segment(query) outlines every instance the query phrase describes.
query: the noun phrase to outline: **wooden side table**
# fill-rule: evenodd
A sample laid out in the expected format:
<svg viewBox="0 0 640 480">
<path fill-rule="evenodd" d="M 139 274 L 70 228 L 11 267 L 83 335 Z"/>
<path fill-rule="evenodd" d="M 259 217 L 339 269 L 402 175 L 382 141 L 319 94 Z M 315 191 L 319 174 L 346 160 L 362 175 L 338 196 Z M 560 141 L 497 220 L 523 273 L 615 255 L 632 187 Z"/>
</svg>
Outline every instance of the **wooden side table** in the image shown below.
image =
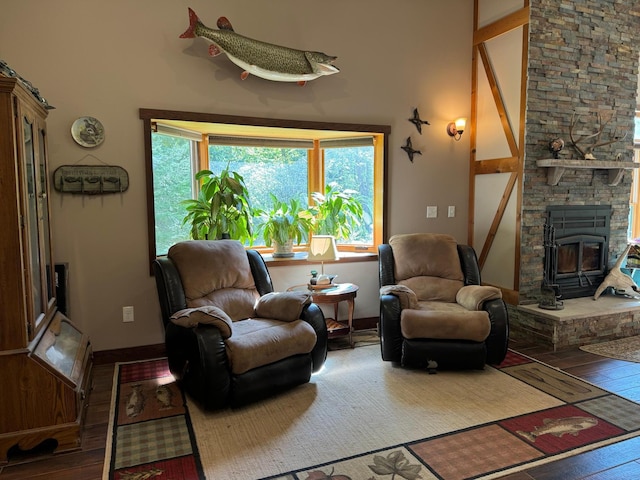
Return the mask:
<svg viewBox="0 0 640 480">
<path fill-rule="evenodd" d="M 334 318 L 327 318 L 326 321 L 329 338 L 333 338 L 348 335 L 350 347 L 354 346 L 352 337 L 353 327 L 354 302 L 359 288 L 357 285 L 350 283 L 331 284 L 328 288 L 310 290 L 307 285 L 297 285 L 289 288 L 288 291 L 299 290 L 308 290 L 312 295 L 312 302 L 319 304 L 334 304 Z M 339 303 L 345 301 L 348 303 L 348 317 L 346 323 L 338 320 L 338 307 Z"/>
</svg>

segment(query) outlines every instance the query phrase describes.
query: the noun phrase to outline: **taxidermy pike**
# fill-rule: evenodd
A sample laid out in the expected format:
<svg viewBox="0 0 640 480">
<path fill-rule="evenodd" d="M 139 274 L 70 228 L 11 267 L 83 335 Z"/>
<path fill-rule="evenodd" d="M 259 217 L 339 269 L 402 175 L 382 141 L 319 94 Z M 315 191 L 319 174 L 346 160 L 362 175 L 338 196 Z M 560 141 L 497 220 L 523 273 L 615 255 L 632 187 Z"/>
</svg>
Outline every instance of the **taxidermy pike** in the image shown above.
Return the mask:
<svg viewBox="0 0 640 480">
<path fill-rule="evenodd" d="M 225 53 L 232 62 L 243 69 L 241 79 L 246 79 L 250 73 L 267 80 L 286 82 L 297 82 L 302 86 L 308 81 L 324 75 L 330 75 L 340 71 L 333 64 L 337 57 L 318 52 L 304 51 L 268 43 L 249 38 L 235 33 L 229 21 L 224 17 L 220 17 L 217 22 L 218 30 L 210 28 L 203 24 L 193 10 L 189 7 L 189 14 L 190 26 L 179 38 L 189 38 L 202 37 L 213 43 L 209 48 L 209 55 L 214 56 Z"/>
</svg>

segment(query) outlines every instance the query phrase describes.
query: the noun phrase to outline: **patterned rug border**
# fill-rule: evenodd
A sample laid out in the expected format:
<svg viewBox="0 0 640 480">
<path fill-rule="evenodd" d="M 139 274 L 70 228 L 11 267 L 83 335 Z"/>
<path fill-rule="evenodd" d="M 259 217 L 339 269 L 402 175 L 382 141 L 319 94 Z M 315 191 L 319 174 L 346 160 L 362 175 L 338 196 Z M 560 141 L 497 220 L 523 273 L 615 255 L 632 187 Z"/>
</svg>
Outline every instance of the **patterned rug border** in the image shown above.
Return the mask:
<svg viewBox="0 0 640 480">
<path fill-rule="evenodd" d="M 429 441 L 441 439 L 462 433 L 469 432 L 500 424 L 511 420 L 551 411 L 568 406 L 572 406 L 583 402 L 579 401 L 572 403 L 548 392 L 544 392 L 564 402 L 563 406 L 546 408 L 541 410 L 469 427 L 413 441 L 402 443 L 349 456 L 287 472 L 260 478 L 255 480 L 307 480 L 314 477 L 303 477 L 298 475 L 308 474 L 313 470 L 333 466 L 342 463 L 398 449 L 404 449 L 410 452 L 412 446 Z M 470 477 L 464 477 L 475 480 L 491 480 L 566 458 L 571 457 L 609 445 L 640 436 L 640 424 L 634 430 L 555 454 L 545 455 L 536 460 L 517 463 L 501 469 Z M 561 374 L 585 384 L 591 385 L 594 389 L 602 391 L 602 395 L 592 398 L 614 397 L 634 405 L 640 408 L 640 403 L 634 401 L 599 387 L 595 384 L 512 349 L 508 349 L 511 355 L 521 357 L 532 363 L 541 365 Z M 502 365 L 485 367 L 500 371 L 522 382 L 527 383 L 535 388 L 538 388 L 506 370 L 510 365 L 501 366 Z M 437 479 L 441 480 L 445 479 L 424 462 L 416 456 L 412 457 L 419 461 L 422 466 Z M 333 478 L 333 468 L 331 474 L 326 478 Z M 335 472 L 338 478 L 342 478 L 339 472 Z M 601 420 L 607 421 L 595 415 L 591 414 Z M 401 457 L 400 461 L 405 462 L 405 458 Z M 345 479 L 352 478 L 345 475 Z"/>
<path fill-rule="evenodd" d="M 640 432 L 637 431 L 620 437 L 614 437 L 596 444 L 592 444 L 555 455 L 542 458 L 538 460 L 515 464 L 505 469 L 488 473 L 486 475 L 470 477 L 474 480 L 488 480 L 497 479 L 515 473 L 523 471 L 525 466 L 527 469 L 532 468 L 558 460 L 578 455 L 589 451 L 636 437 L 640 434 Z M 464 429 L 428 438 L 390 446 L 342 458 L 332 461 L 295 470 L 288 472 L 260 478 L 254 480 L 303 480 L 298 474 L 302 474 L 314 469 L 327 467 L 335 464 L 385 452 L 390 450 L 406 448 L 424 441 L 447 437 L 455 434 L 473 430 L 483 427 L 494 425 L 499 422 L 490 422 L 485 424 L 471 427 Z M 421 463 L 428 471 L 439 479 L 443 478 L 431 470 L 428 465 Z M 317 477 L 323 479 L 326 477 Z"/>
<path fill-rule="evenodd" d="M 635 408 L 640 407 L 638 403 L 619 395 L 601 388 L 594 384 L 511 349 L 509 355 L 501 365 L 492 368 L 508 375 L 561 401 L 562 405 L 473 426 L 454 431 L 394 445 L 349 456 L 287 472 L 260 478 L 259 480 L 300 480 L 311 478 L 312 471 L 333 466 L 331 476 L 335 467 L 364 457 L 373 456 L 369 463 L 388 462 L 391 457 L 407 468 L 424 468 L 429 477 L 435 479 L 445 479 L 450 477 L 442 476 L 415 452 L 421 445 L 455 436 L 477 432 L 483 432 L 489 428 L 500 429 L 524 443 L 526 442 L 504 426 L 511 421 L 518 422 L 525 418 L 570 407 L 595 418 L 606 425 L 617 428 L 620 432 L 601 439 L 589 440 L 586 444 L 553 453 L 546 453 L 533 443 L 529 444 L 530 448 L 537 451 L 538 458 L 510 464 L 504 467 L 465 478 L 473 478 L 479 480 L 489 480 L 576 455 L 635 437 L 640 435 L 640 419 L 632 418 L 633 428 L 625 428 L 615 423 L 616 416 L 607 417 L 589 410 L 589 403 L 596 403 L 600 400 L 609 403 L 617 399 L 618 403 Z M 104 480 L 117 479 L 114 469 L 116 437 L 115 433 L 121 384 L 120 379 L 122 366 L 141 362 L 118 362 L 114 371 L 114 375 L 103 477 Z M 570 384 L 563 377 L 575 380 L 580 384 L 589 385 L 593 390 L 590 396 L 572 401 L 562 398 L 562 388 L 559 395 L 535 385 L 536 381 L 553 390 L 550 385 L 554 382 L 561 386 Z M 197 465 L 197 476 L 189 477 L 198 480 L 205 479 L 204 470 L 201 464 L 197 443 L 185 396 L 181 393 L 184 404 L 186 421 L 194 459 Z M 518 369 L 523 365 L 533 365 L 534 374 Z M 412 467 L 406 458 L 405 454 L 420 465 Z M 148 362 L 166 360 L 166 357 L 143 361 Z M 529 381 L 522 378 L 525 374 L 534 379 Z M 546 369 L 545 376 L 534 377 Z M 541 427 L 536 427 L 530 434 L 535 434 Z M 527 435 L 527 429 L 524 433 L 516 432 L 521 435 Z M 385 457 L 381 456 L 385 452 L 389 454 Z M 558 421 L 565 417 L 557 417 Z"/>
<path fill-rule="evenodd" d="M 102 479 L 105 480 L 112 480 L 116 479 L 116 472 L 114 471 L 115 457 L 114 453 L 117 439 L 116 432 L 117 413 L 121 390 L 121 384 L 120 379 L 122 366 L 162 361 L 166 361 L 167 357 L 159 357 L 155 358 L 135 361 L 121 362 L 116 362 L 114 368 L 113 380 L 109 413 L 109 419 Z M 196 476 L 192 478 L 190 477 L 181 477 L 181 480 L 206 480 L 198 448 L 185 394 L 180 390 L 181 399 L 184 409 L 184 413 L 176 416 L 183 416 L 188 430 L 189 437 L 192 453 L 188 456 L 192 457 L 196 470 Z M 152 478 L 131 476 L 132 480 L 138 478 Z M 123 480 L 127 477 L 119 476 Z M 132 467 L 139 467 L 138 464 Z"/>
</svg>

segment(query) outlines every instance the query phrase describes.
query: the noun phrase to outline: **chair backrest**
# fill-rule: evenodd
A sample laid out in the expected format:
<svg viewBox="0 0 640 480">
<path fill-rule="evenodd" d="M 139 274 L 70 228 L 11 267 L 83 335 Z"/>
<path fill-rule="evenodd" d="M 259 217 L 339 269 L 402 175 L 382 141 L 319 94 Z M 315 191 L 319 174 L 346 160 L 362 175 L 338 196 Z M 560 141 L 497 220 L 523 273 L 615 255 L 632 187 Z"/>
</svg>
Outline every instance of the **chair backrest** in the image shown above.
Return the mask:
<svg viewBox="0 0 640 480">
<path fill-rule="evenodd" d="M 393 235 L 388 242 L 393 251 L 395 280 L 399 284 L 405 285 L 414 291 L 419 300 L 426 301 L 436 301 L 455 302 L 456 293 L 464 284 L 464 277 L 460 262 L 457 245 L 455 238 L 445 234 L 416 233 L 410 234 Z"/>
<path fill-rule="evenodd" d="M 239 320 L 252 316 L 255 300 L 259 297 L 245 248 L 238 240 L 191 240 L 177 243 L 169 249 L 168 256 L 175 265 L 180 277 L 185 294 L 187 307 L 192 308 L 207 305 L 214 305 L 221 309 L 234 320 Z"/>
</svg>

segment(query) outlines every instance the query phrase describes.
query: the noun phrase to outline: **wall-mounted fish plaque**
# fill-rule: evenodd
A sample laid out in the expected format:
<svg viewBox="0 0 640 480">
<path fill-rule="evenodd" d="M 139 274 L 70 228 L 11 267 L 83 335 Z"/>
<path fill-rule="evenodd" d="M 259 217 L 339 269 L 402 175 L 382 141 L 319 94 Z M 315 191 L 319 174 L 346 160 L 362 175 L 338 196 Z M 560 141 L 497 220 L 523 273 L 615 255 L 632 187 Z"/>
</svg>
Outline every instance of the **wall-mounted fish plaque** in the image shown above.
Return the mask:
<svg viewBox="0 0 640 480">
<path fill-rule="evenodd" d="M 240 77 L 243 81 L 251 74 L 268 80 L 284 82 L 296 82 L 301 86 L 318 77 L 338 73 L 339 69 L 333 65 L 337 57 L 314 51 L 305 51 L 283 46 L 267 43 L 237 34 L 226 17 L 220 17 L 217 23 L 218 29 L 210 28 L 203 24 L 193 10 L 188 8 L 190 25 L 180 38 L 191 38 L 202 37 L 212 44 L 209 47 L 209 55 L 214 57 L 224 52 L 232 62 L 244 70 Z"/>
<path fill-rule="evenodd" d="M 118 166 L 102 165 L 65 165 L 57 168 L 54 172 L 53 177 L 54 186 L 55 190 L 64 193 L 68 193 L 90 195 L 113 193 L 121 193 L 127 190 L 129 185 L 129 180 L 127 171 Z"/>
</svg>

